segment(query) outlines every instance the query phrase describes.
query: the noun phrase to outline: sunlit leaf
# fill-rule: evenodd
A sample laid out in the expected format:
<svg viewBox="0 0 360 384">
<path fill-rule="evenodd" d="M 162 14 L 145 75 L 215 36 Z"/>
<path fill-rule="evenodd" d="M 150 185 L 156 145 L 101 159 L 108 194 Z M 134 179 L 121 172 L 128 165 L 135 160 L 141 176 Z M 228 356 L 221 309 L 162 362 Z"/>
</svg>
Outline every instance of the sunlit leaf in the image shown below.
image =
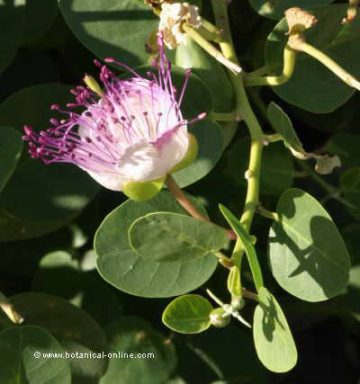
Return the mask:
<svg viewBox="0 0 360 384">
<path fill-rule="evenodd" d="M 288 82 L 280 86 L 274 86 L 273 90 L 287 102 L 311 112 L 320 113 L 325 113 L 333 111 L 347 101 L 355 91 L 345 84 L 330 71 L 314 59 L 305 54 L 299 54 L 294 74 Z M 318 23 L 304 34 L 308 42 L 327 54 L 342 66 L 354 76 L 360 76 L 360 66 L 357 58 L 360 54 L 360 19 L 356 18 L 353 22 L 346 25 L 341 24 L 342 19 L 346 13 L 347 4 L 335 4 L 324 7 L 313 8 L 311 12 L 318 18 Z M 282 72 L 283 50 L 288 38 L 286 34 L 288 28 L 285 18 L 275 26 L 268 38 L 265 57 L 268 68 L 274 74 Z"/>
<path fill-rule="evenodd" d="M 129 238 L 130 244 L 140 256 L 146 259 L 160 262 L 181 261 L 188 261 L 200 257 L 205 257 L 227 246 L 229 240 L 227 235 L 226 230 L 209 222 L 200 221 L 189 216 L 175 213 L 169 213 L 155 212 L 142 217 L 135 221 L 129 229 Z"/>
<path fill-rule="evenodd" d="M 289 371 L 296 365 L 297 359 L 297 350 L 291 332 L 284 314 L 280 306 L 274 297 L 266 288 L 262 287 L 259 292 L 259 303 L 256 307 L 254 315 L 253 332 L 254 342 L 258 357 L 265 367 L 274 372 L 280 373 Z"/>
<path fill-rule="evenodd" d="M 280 219 L 272 224 L 269 235 L 269 260 L 272 273 L 281 287 L 293 295 L 304 300 L 314 302 L 326 300 L 335 296 L 342 292 L 347 283 L 350 266 L 350 261 L 348 252 L 344 242 L 336 226 L 329 215 L 317 200 L 302 190 L 296 189 L 291 189 L 283 193 L 278 202 L 277 211 Z"/>
<path fill-rule="evenodd" d="M 181 333 L 189 334 L 202 332 L 211 326 L 210 319 L 210 313 L 213 308 L 210 302 L 206 299 L 199 295 L 191 294 L 181 296 L 173 300 L 166 308 L 163 313 L 162 319 L 164 324 L 171 329 Z"/>
<path fill-rule="evenodd" d="M 129 200 L 111 212 L 104 220 L 95 235 L 94 248 L 98 256 L 97 267 L 99 272 L 105 280 L 119 289 L 137 296 L 148 297 L 169 297 L 183 294 L 197 288 L 210 278 L 217 265 L 217 258 L 210 254 L 204 257 L 186 261 L 177 261 L 169 263 L 161 263 L 145 259 L 138 255 L 129 244 L 128 235 L 128 229 L 135 220 L 147 214 L 158 211 L 185 214 L 184 210 L 179 206 L 172 196 L 165 192 L 161 192 L 153 199 L 147 202 L 137 203 Z"/>
</svg>

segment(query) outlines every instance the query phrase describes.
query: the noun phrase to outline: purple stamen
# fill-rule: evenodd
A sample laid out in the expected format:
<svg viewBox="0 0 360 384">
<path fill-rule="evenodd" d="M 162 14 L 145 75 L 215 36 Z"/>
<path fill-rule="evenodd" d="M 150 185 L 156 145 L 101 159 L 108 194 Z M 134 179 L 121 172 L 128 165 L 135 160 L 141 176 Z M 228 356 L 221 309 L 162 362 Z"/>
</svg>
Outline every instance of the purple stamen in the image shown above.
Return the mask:
<svg viewBox="0 0 360 384">
<path fill-rule="evenodd" d="M 177 102 L 176 97 L 176 90 L 172 83 L 171 74 L 171 65 L 165 55 L 162 38 L 159 33 L 159 61 L 157 65 L 158 72 L 157 76 L 152 72 L 148 73 L 147 77 L 143 77 L 126 65 L 112 58 L 106 58 L 104 62 L 115 64 L 133 75 L 131 79 L 121 79 L 96 59 L 93 64 L 100 69 L 100 79 L 103 85 L 101 95 L 84 86 L 77 86 L 71 90 L 75 100 L 67 105 L 69 109 L 84 107 L 83 112 L 79 113 L 63 109 L 57 104 L 52 105 L 51 109 L 67 115 L 62 121 L 52 117 L 50 121 L 52 126 L 45 131 L 36 132 L 29 126 L 24 126 L 24 140 L 28 142 L 29 153 L 32 157 L 41 159 L 44 163 L 63 162 L 75 164 L 86 171 L 97 180 L 110 189 L 121 190 L 123 182 L 127 180 L 153 180 L 163 176 L 182 159 L 186 152 L 188 144 L 187 125 L 204 118 L 204 113 L 188 121 L 183 118 L 180 109 L 191 72 L 186 70 L 183 85 Z"/>
</svg>

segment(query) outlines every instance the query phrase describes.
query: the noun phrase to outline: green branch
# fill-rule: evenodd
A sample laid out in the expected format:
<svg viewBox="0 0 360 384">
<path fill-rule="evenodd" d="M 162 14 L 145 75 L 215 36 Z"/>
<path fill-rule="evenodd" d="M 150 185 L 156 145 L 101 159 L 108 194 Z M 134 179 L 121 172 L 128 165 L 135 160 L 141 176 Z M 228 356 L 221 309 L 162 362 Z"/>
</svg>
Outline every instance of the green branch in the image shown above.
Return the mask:
<svg viewBox="0 0 360 384">
<path fill-rule="evenodd" d="M 230 60 L 225 57 L 221 52 L 217 50 L 213 44 L 212 44 L 196 30 L 189 25 L 185 24 L 182 27 L 188 36 L 193 40 L 201 47 L 210 55 L 227 68 L 231 71 L 235 73 L 239 73 L 243 70 L 239 66 Z"/>
<path fill-rule="evenodd" d="M 300 43 L 298 49 L 312 57 L 318 61 L 326 67 L 331 71 L 344 82 L 351 87 L 359 91 L 360 91 L 360 82 L 332 59 L 324 53 L 313 46 L 305 42 Z"/>
<path fill-rule="evenodd" d="M 230 122 L 239 121 L 241 120 L 241 116 L 236 114 L 236 110 L 235 112 L 230 112 L 226 113 L 222 112 L 212 112 L 210 116 L 213 119 L 217 121 L 226 122 Z"/>
<path fill-rule="evenodd" d="M 293 49 L 286 45 L 284 49 L 283 56 L 283 67 L 282 74 L 278 76 L 258 76 L 256 73 L 257 71 L 250 73 L 244 75 L 244 82 L 246 86 L 277 86 L 286 83 L 290 79 L 294 72 L 296 60 L 296 53 Z"/>
<path fill-rule="evenodd" d="M 244 210 L 240 220 L 247 232 L 251 231 L 249 230 L 259 202 L 259 189 L 262 151 L 263 147 L 263 132 L 257 118 L 252 109 L 245 89 L 243 72 L 236 76 L 232 73 L 229 74 L 234 88 L 236 100 L 236 111 L 242 118 L 245 122 L 249 130 L 252 140 L 251 144 L 249 165 L 247 173 L 248 184 Z M 231 35 L 230 27 L 227 9 L 227 0 L 212 0 L 212 5 L 215 17 L 216 24 L 222 32 L 223 39 L 219 44 L 223 55 L 228 59 L 238 64 L 238 60 L 235 51 Z M 238 237 L 232 255 L 232 257 L 241 274 L 241 264 L 244 252 L 244 247 L 240 238 Z"/>
</svg>

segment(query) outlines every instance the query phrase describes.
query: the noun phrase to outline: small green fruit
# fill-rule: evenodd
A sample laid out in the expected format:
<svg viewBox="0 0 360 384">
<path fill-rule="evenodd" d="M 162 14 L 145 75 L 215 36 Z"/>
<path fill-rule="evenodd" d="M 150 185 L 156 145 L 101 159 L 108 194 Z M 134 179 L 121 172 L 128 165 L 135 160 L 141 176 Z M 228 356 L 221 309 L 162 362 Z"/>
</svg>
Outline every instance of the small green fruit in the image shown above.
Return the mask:
<svg viewBox="0 0 360 384">
<path fill-rule="evenodd" d="M 170 173 L 173 173 L 185 168 L 191 164 L 196 159 L 198 152 L 198 144 L 197 140 L 193 134 L 189 133 L 188 132 L 189 142 L 189 146 L 187 151 L 184 157 L 178 164 L 173 167 Z"/>
<path fill-rule="evenodd" d="M 131 199 L 135 201 L 145 201 L 149 200 L 155 196 L 156 194 L 160 192 L 163 186 L 165 181 L 165 176 L 163 178 L 156 180 L 145 182 L 134 182 L 136 181 L 126 183 L 123 188 L 123 193 Z"/>
<path fill-rule="evenodd" d="M 245 305 L 245 301 L 243 297 L 233 297 L 231 301 L 231 305 L 234 310 L 236 311 L 240 311 Z"/>
</svg>

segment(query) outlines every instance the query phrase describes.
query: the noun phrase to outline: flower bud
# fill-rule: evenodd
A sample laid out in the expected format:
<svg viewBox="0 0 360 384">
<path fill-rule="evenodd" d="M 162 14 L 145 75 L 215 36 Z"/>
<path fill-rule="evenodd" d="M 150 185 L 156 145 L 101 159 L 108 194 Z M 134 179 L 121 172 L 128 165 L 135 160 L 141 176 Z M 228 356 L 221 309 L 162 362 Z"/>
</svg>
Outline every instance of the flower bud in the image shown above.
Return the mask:
<svg viewBox="0 0 360 384">
<path fill-rule="evenodd" d="M 231 305 L 234 310 L 237 311 L 241 310 L 245 305 L 245 301 L 243 297 L 233 297 L 231 301 Z"/>
<path fill-rule="evenodd" d="M 214 326 L 218 328 L 222 328 L 227 326 L 230 322 L 231 319 L 229 315 L 225 313 L 224 309 L 220 307 L 213 309 L 210 313 L 210 323 Z"/>
</svg>

